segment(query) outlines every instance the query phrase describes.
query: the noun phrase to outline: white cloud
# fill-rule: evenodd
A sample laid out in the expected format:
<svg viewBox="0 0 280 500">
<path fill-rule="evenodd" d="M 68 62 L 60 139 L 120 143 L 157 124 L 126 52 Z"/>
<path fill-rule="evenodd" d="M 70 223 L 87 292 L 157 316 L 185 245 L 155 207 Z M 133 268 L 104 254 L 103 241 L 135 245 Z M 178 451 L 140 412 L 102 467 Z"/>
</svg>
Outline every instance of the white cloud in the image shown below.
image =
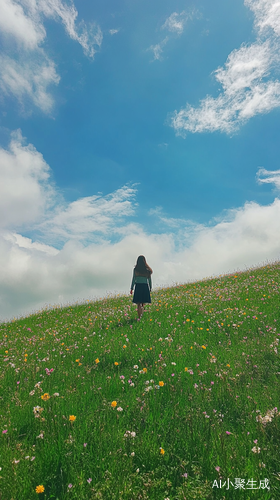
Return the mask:
<svg viewBox="0 0 280 500">
<path fill-rule="evenodd" d="M 109 32 L 111 35 L 117 34 L 119 31 L 119 29 L 110 29 Z"/>
<path fill-rule="evenodd" d="M 39 152 L 32 145 L 24 146 L 21 135 L 18 131 L 13 136 L 8 150 L 0 149 L 0 220 L 2 224 L 0 231 L 0 319 L 4 320 L 34 312 L 46 306 L 102 297 L 108 292 L 128 293 L 134 264 L 138 255 L 144 254 L 154 271 L 153 278 L 154 287 L 171 285 L 176 282 L 185 282 L 225 273 L 279 259 L 280 247 L 280 201 L 277 197 L 271 205 L 264 206 L 249 201 L 242 207 L 228 211 L 212 225 L 200 225 L 191 220 L 169 218 L 160 206 L 150 210 L 150 215 L 156 218 L 156 231 L 149 235 L 140 223 L 131 222 L 130 217 L 137 215 L 136 188 L 125 186 L 106 196 L 96 195 L 68 203 L 64 200 L 50 181 L 50 169 Z M 261 168 L 256 176 L 264 175 L 268 177 L 262 182 L 270 182 L 280 189 L 280 171 L 268 171 Z M 29 231 L 42 229 L 42 237 L 33 240 L 22 235 L 27 227 Z M 62 231 L 63 248 L 57 249 L 58 231 Z M 119 236 L 118 241 L 112 241 L 115 234 Z"/>
<path fill-rule="evenodd" d="M 280 190 L 280 170 L 273 171 L 269 171 L 263 168 L 259 168 L 258 172 L 257 173 L 257 182 L 260 184 L 264 183 L 268 183 L 275 184 L 276 189 Z M 263 179 L 260 178 L 260 174 L 261 175 L 267 176 L 267 178 Z"/>
<path fill-rule="evenodd" d="M 51 112 L 54 102 L 52 95 L 47 90 L 50 85 L 59 83 L 60 78 L 56 72 L 55 64 L 46 57 L 42 50 L 38 57 L 31 59 L 28 57 L 22 57 L 20 63 L 7 56 L 0 56 L 0 87 L 3 93 L 7 95 L 12 95 L 18 99 L 23 109 L 28 109 L 31 102 L 43 111 L 47 113 Z"/>
<path fill-rule="evenodd" d="M 39 152 L 31 145 L 24 146 L 20 130 L 12 133 L 12 137 L 8 151 L 0 147 L 0 228 L 18 228 L 24 225 L 28 226 L 42 219 L 46 211 L 54 202 L 56 196 L 55 191 L 49 181 L 50 175 L 50 169 Z"/>
<path fill-rule="evenodd" d="M 161 60 L 162 58 L 163 47 L 164 47 L 167 42 L 169 38 L 168 37 L 164 37 L 166 38 L 159 43 L 155 45 L 151 45 L 147 50 L 148 51 L 152 51 L 154 55 L 154 57 L 153 61 L 156 60 Z"/>
<path fill-rule="evenodd" d="M 59 0 L 23 0 L 19 1 L 5 0 L 0 0 L 0 30 L 5 40 L 3 54 L 0 60 L 0 86 L 4 94 L 12 94 L 23 104 L 28 97 L 28 103 L 32 102 L 44 112 L 50 113 L 53 106 L 53 100 L 47 89 L 50 84 L 59 82 L 59 77 L 56 72 L 54 63 L 47 56 L 42 45 L 46 38 L 46 31 L 44 25 L 45 18 L 51 18 L 63 24 L 69 37 L 79 43 L 83 48 L 84 53 L 89 57 L 93 58 L 97 50 L 101 47 L 103 35 L 99 26 L 94 23 L 85 24 L 82 20 L 78 25 L 76 21 L 78 14 L 74 4 L 68 5 Z M 14 41 L 17 45 L 16 58 L 14 57 L 15 52 Z"/>
<path fill-rule="evenodd" d="M 177 12 L 172 13 L 166 20 L 164 24 L 163 24 L 161 28 L 163 29 L 167 29 L 168 31 L 173 32 L 179 35 L 183 33 L 185 25 L 186 25 L 187 21 L 193 17 L 193 13 L 191 12 L 182 11 L 179 15 Z"/>
<path fill-rule="evenodd" d="M 258 31 L 262 34 L 272 29 L 278 37 L 280 34 L 280 4 L 279 0 L 244 0 L 244 4 L 248 7 L 254 12 L 255 16 L 255 26 Z"/>
<path fill-rule="evenodd" d="M 45 29 L 41 23 L 35 23 L 33 19 L 24 12 L 23 6 L 10 0 L 0 0 L 0 29 L 5 35 L 14 37 L 17 41 L 25 46 L 25 48 L 34 49 L 43 41 L 46 35 Z"/>
<path fill-rule="evenodd" d="M 185 135 L 188 131 L 193 133 L 206 131 L 210 132 L 219 131 L 230 134 L 236 130 L 254 116 L 261 113 L 267 113 L 273 109 L 280 106 L 280 82 L 270 77 L 271 72 L 276 69 L 279 64 L 279 42 L 269 38 L 264 41 L 260 40 L 250 45 L 243 44 L 240 48 L 231 52 L 224 66 L 219 68 L 213 72 L 217 81 L 222 85 L 222 90 L 216 98 L 208 96 L 201 101 L 199 107 L 193 107 L 189 104 L 180 110 L 169 114 L 169 123 L 179 135 Z M 269 15 L 268 11 L 263 10 L 263 15 Z M 255 6 L 258 2 L 250 2 Z"/>
</svg>

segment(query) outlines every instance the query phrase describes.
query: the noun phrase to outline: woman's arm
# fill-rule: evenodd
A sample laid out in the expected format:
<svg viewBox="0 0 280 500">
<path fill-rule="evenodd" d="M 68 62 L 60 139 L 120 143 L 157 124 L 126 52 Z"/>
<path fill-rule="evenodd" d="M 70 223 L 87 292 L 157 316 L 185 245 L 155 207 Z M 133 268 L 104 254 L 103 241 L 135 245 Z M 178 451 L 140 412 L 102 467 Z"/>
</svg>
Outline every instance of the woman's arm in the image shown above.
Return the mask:
<svg viewBox="0 0 280 500">
<path fill-rule="evenodd" d="M 135 273 L 133 270 L 133 276 L 131 285 L 130 289 L 131 287 L 131 292 L 133 290 L 135 283 Z"/>
</svg>

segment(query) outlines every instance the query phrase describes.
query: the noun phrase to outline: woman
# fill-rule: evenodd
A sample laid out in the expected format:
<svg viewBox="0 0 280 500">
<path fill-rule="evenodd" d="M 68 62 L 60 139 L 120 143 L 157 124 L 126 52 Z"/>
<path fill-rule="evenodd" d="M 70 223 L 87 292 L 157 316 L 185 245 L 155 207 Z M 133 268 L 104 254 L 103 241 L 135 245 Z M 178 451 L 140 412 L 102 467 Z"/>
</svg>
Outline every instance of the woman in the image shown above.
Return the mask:
<svg viewBox="0 0 280 500">
<path fill-rule="evenodd" d="M 134 286 L 135 284 L 135 289 L 133 299 L 133 303 L 137 304 L 138 319 L 140 319 L 143 313 L 144 309 L 144 303 L 151 303 L 150 292 L 152 288 L 151 278 L 152 270 L 148 265 L 144 256 L 140 255 L 137 260 L 136 266 L 134 268 L 130 294 L 132 294 Z"/>
</svg>

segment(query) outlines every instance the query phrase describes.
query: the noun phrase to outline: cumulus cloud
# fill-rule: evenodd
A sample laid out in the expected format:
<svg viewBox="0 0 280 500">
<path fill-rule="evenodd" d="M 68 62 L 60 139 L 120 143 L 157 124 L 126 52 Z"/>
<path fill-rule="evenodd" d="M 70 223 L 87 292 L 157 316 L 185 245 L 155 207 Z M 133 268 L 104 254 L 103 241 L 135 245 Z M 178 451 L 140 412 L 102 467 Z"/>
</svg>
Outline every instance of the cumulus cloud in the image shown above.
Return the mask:
<svg viewBox="0 0 280 500">
<path fill-rule="evenodd" d="M 279 62 L 279 43 L 277 39 L 269 37 L 264 40 L 259 39 L 251 45 L 242 44 L 240 48 L 231 52 L 224 66 L 219 68 L 213 72 L 216 79 L 222 86 L 222 90 L 217 97 L 208 96 L 201 101 L 199 107 L 193 107 L 188 103 L 184 108 L 169 115 L 168 122 L 175 130 L 177 134 L 185 136 L 186 132 L 209 132 L 220 131 L 230 134 L 237 130 L 252 117 L 258 114 L 267 113 L 273 109 L 280 106 L 280 83 L 277 79 L 271 78 L 272 71 L 276 69 Z M 271 0 L 267 2 L 259 0 L 255 2 L 249 0 L 245 3 L 252 8 L 257 15 L 256 20 L 257 25 L 262 32 L 265 21 L 270 25 L 271 8 L 278 11 L 279 4 L 278 0 Z M 268 3 L 271 7 L 262 10 L 262 24 L 255 7 Z M 277 22 L 274 27 L 276 33 Z"/>
<path fill-rule="evenodd" d="M 54 62 L 49 59 L 44 51 L 43 44 L 46 38 L 46 31 L 43 23 L 47 17 L 63 24 L 69 37 L 79 43 L 87 56 L 93 58 L 96 52 L 101 46 L 103 37 L 101 29 L 97 24 L 91 23 L 86 24 L 82 20 L 78 25 L 76 22 L 78 14 L 74 4 L 68 5 L 59 0 L 24 0 L 20 1 L 12 0 L 0 0 L 0 29 L 4 43 L 4 50 L 0 62 L 0 87 L 5 95 L 12 94 L 23 104 L 28 97 L 28 103 L 32 102 L 44 112 L 49 113 L 53 106 L 53 100 L 47 89 L 50 84 L 58 84 L 60 77 L 57 75 Z"/>
<path fill-rule="evenodd" d="M 18 316 L 30 314 L 46 306 L 104 297 L 107 293 L 128 293 L 132 276 L 132 270 L 138 254 L 144 254 L 154 271 L 153 278 L 154 287 L 167 286 L 177 282 L 186 282 L 225 273 L 279 259 L 280 237 L 280 201 L 277 197 L 271 205 L 263 206 L 249 201 L 241 208 L 230 210 L 210 225 L 198 224 L 191 220 L 170 218 L 161 207 L 150 208 L 149 216 L 155 218 L 155 230 L 149 234 L 140 222 L 134 222 L 137 215 L 136 186 L 125 186 L 107 195 L 95 195 L 67 203 L 51 181 L 51 171 L 40 153 L 31 144 L 25 145 L 19 131 L 13 134 L 9 147 L 0 151 L 0 321 L 8 320 Z M 270 171 L 259 169 L 257 176 L 267 176 L 262 182 L 272 182 L 279 188 L 280 171 Z M 30 231 L 34 230 L 40 235 L 32 238 L 24 235 L 26 228 Z M 62 231 L 62 246 L 57 245 Z"/>
</svg>

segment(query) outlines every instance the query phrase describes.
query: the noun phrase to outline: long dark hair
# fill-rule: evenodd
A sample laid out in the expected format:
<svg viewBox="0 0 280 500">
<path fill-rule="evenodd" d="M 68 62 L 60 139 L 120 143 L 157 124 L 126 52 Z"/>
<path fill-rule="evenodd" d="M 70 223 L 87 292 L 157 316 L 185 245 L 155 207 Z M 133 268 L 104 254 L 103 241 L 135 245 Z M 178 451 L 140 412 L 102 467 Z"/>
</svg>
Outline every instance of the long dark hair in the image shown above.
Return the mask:
<svg viewBox="0 0 280 500">
<path fill-rule="evenodd" d="M 148 277 L 150 277 L 150 276 L 153 272 L 149 265 L 148 265 L 144 256 L 142 255 L 141 255 L 137 258 L 137 262 L 134 269 L 136 275 Z"/>
</svg>

